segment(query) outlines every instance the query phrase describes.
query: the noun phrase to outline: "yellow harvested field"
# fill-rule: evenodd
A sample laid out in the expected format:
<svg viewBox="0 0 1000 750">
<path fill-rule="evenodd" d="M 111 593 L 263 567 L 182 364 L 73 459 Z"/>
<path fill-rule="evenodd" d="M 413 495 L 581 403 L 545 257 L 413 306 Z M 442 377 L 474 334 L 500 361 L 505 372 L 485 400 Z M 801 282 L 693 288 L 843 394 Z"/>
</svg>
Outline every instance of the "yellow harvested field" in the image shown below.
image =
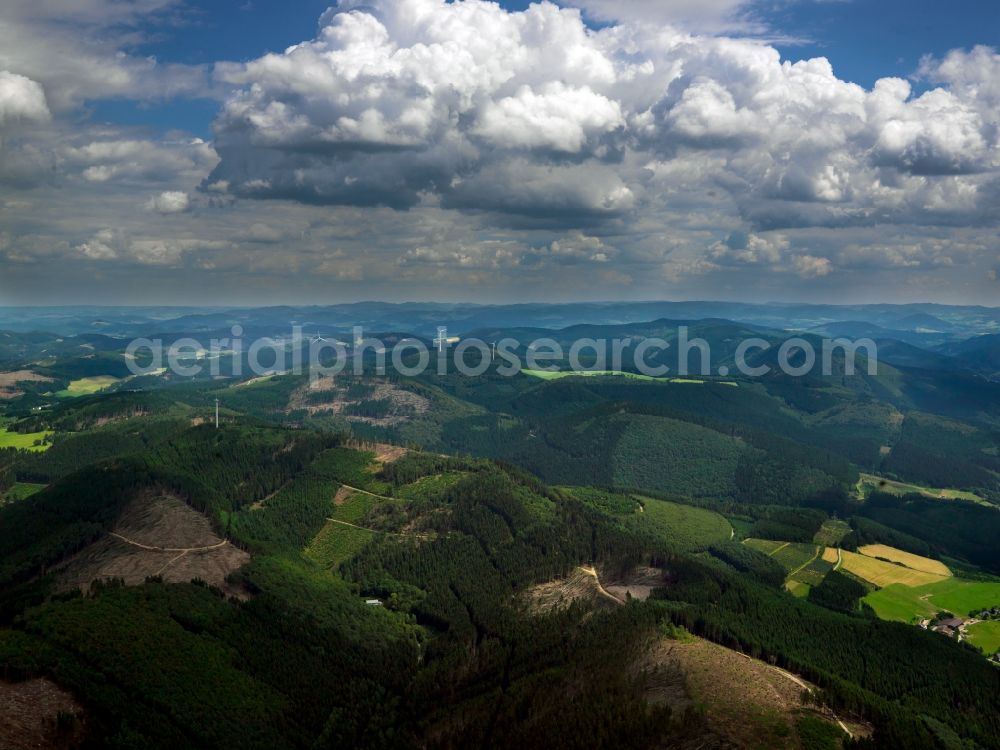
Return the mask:
<svg viewBox="0 0 1000 750">
<path fill-rule="evenodd" d="M 946 577 L 952 575 L 952 571 L 942 562 L 906 552 L 881 543 L 859 547 L 858 552 L 869 557 L 877 557 L 900 563 L 908 568 Z"/>
<path fill-rule="evenodd" d="M 860 554 L 842 550 L 842 569 L 859 577 L 881 588 L 893 584 L 899 584 L 909 587 L 919 586 L 944 580 L 951 576 L 940 575 L 912 569 L 896 564 L 880 560 Z"/>
<path fill-rule="evenodd" d="M 838 549 L 831 547 L 826 547 L 823 552 L 822 559 L 827 562 L 836 563 L 838 560 Z"/>
</svg>

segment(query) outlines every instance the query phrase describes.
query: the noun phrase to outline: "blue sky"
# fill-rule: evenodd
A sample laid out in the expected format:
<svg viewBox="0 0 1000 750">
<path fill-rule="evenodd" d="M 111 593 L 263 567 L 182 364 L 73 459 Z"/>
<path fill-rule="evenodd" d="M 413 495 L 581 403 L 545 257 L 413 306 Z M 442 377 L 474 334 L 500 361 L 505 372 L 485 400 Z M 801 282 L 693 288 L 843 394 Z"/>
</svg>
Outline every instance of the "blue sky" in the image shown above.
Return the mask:
<svg viewBox="0 0 1000 750">
<path fill-rule="evenodd" d="M 980 44 L 1000 46 L 1000 2 L 973 0 L 782 0 L 748 6 L 748 11 L 767 24 L 783 57 L 792 61 L 822 56 L 830 59 L 838 76 L 870 88 L 878 78 L 889 76 L 909 77 L 916 71 L 923 55 L 940 56 L 952 49 Z M 157 60 L 194 64 L 210 64 L 218 60 L 246 61 L 269 52 L 278 52 L 315 34 L 318 18 L 333 0 L 196 0 L 186 9 L 181 26 L 170 29 L 157 25 L 150 41 L 135 47 L 138 54 L 157 56 Z M 213 100 L 180 98 L 143 104 L 119 100 L 94 102 L 93 115 L 100 120 L 167 129 L 180 128 L 207 138 L 218 106 Z M 510 10 L 522 10 L 530 4 L 527 0 L 516 0 L 500 4 Z M 916 82 L 917 89 L 927 85 Z"/>
<path fill-rule="evenodd" d="M 561 0 L 565 8 L 511 1 L 499 6 L 480 0 L 341 0 L 340 12 L 326 13 L 328 0 L 4 0 L 0 5 L 0 303 L 51 302 L 272 303 L 383 298 L 493 301 L 682 298 L 848 302 L 929 301 L 997 303 L 1000 289 L 1000 3 L 920 0 Z"/>
<path fill-rule="evenodd" d="M 791 2 L 765 16 L 776 30 L 806 39 L 808 43 L 792 46 L 776 45 L 791 60 L 824 55 L 831 60 L 839 76 L 869 87 L 879 78 L 891 75 L 905 77 L 913 73 L 924 55 L 940 56 L 952 49 L 980 44 L 995 46 L 1000 42 L 1000 3 L 982 0 L 831 0 L 827 2 Z"/>
</svg>

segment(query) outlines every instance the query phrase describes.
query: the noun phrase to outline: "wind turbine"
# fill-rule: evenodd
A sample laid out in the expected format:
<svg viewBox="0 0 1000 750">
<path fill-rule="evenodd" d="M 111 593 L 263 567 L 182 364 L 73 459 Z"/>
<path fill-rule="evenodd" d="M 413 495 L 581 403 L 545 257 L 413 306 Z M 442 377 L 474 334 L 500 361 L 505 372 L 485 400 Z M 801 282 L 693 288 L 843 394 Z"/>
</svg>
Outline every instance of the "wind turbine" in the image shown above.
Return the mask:
<svg viewBox="0 0 1000 750">
<path fill-rule="evenodd" d="M 444 351 L 444 349 L 448 342 L 447 326 L 437 326 L 437 337 L 432 341 L 437 347 L 439 353 Z"/>
</svg>

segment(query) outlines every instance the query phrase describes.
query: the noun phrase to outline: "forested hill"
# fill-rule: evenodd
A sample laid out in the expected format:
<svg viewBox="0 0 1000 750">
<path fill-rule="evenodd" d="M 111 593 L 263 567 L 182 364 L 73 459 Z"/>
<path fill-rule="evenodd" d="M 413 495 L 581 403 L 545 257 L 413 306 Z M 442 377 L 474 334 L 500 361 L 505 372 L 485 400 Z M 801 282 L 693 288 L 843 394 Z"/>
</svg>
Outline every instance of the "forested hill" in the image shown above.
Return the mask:
<svg viewBox="0 0 1000 750">
<path fill-rule="evenodd" d="M 92 747 L 597 747 L 982 748 L 1000 747 L 1000 672 L 991 664 L 1000 609 L 1000 386 L 981 373 L 915 366 L 911 349 L 871 374 L 859 354 L 853 376 L 840 356 L 829 375 L 744 377 L 739 374 L 653 377 L 629 370 L 530 370 L 504 375 L 492 360 L 479 376 L 379 373 L 374 353 L 357 373 L 313 378 L 307 373 L 185 378 L 166 371 L 132 378 L 114 336 L 3 335 L 0 352 L 15 368 L 0 373 L 0 690 L 61 689 L 81 706 L 78 714 L 47 717 L 69 747 L 82 738 Z M 778 343 L 788 332 L 712 318 L 688 322 L 728 358 L 738 337 L 753 334 Z M 631 324 L 626 319 L 551 335 L 667 335 L 671 320 Z M 230 320 L 223 312 L 195 311 L 186 321 L 210 331 Z M 775 352 L 761 352 L 755 363 L 774 365 Z M 497 322 L 488 336 L 514 330 Z"/>
<path fill-rule="evenodd" d="M 85 730 L 94 746 L 157 747 L 694 747 L 725 742 L 704 715 L 649 697 L 648 645 L 689 631 L 795 671 L 819 686 L 825 710 L 874 726 L 874 735 L 843 746 L 931 748 L 961 737 L 968 747 L 995 748 L 1000 731 L 1000 672 L 973 650 L 903 624 L 873 621 L 860 610 L 847 614 L 795 598 L 781 589 L 782 574 L 767 557 L 733 541 L 727 520 L 708 510 L 604 491 L 549 487 L 528 473 L 487 460 L 414 452 L 367 452 L 346 447 L 343 437 L 300 429 L 247 425 L 187 427 L 56 479 L 46 490 L 0 508 L 1 674 L 8 680 L 47 675 L 85 704 Z M 69 574 L 97 561 L 102 570 L 122 570 L 179 543 L 163 542 L 202 517 L 239 563 L 221 582 L 179 580 L 170 564 L 143 580 L 71 586 Z M 527 606 L 533 589 L 592 565 L 605 580 L 627 580 L 637 569 L 656 584 L 649 600 L 599 608 L 581 601 L 543 610 Z M 199 551 L 167 555 L 177 566 L 212 560 L 216 542 Z M 147 550 L 135 551 L 140 533 Z"/>
</svg>

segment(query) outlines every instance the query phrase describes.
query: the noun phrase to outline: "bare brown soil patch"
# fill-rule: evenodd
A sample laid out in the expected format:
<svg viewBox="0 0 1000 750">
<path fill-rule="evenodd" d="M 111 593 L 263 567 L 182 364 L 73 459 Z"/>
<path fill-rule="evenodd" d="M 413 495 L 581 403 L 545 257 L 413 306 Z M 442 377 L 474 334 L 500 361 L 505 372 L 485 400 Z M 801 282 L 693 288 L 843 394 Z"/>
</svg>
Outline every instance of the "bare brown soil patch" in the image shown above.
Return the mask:
<svg viewBox="0 0 1000 750">
<path fill-rule="evenodd" d="M 19 383 L 32 382 L 53 382 L 52 378 L 44 376 L 28 370 L 18 370 L 20 371 L 0 372 L 0 400 L 9 400 L 21 396 L 24 392 L 16 387 Z"/>
<path fill-rule="evenodd" d="M 176 496 L 152 490 L 140 494 L 122 514 L 114 531 L 141 544 L 167 548 L 182 548 L 205 547 L 222 541 L 215 533 L 206 517 L 195 511 L 182 500 Z"/>
<path fill-rule="evenodd" d="M 394 463 L 405 456 L 408 452 L 407 448 L 386 444 L 375 444 L 375 461 L 380 467 L 389 464 Z"/>
<path fill-rule="evenodd" d="M 798 749 L 802 747 L 797 731 L 797 719 L 807 713 L 839 725 L 855 737 L 869 736 L 873 728 L 860 722 L 802 702 L 803 693 L 817 688 L 796 675 L 705 640 L 687 634 L 679 640 L 658 636 L 652 639 L 644 654 L 628 668 L 642 674 L 646 687 L 646 700 L 653 705 L 668 705 L 677 716 L 689 710 L 699 710 L 705 717 L 709 731 L 699 738 L 697 746 L 701 750 L 780 748 Z M 625 593 L 639 598 L 663 583 L 663 572 L 653 568 L 641 568 L 617 579 L 598 577 L 594 568 L 582 568 L 565 578 L 534 586 L 525 593 L 530 611 L 542 613 L 582 602 L 594 608 L 621 606 Z"/>
<path fill-rule="evenodd" d="M 384 383 L 377 386 L 370 400 L 383 401 L 389 401 L 392 405 L 393 413 L 384 418 L 348 417 L 349 419 L 375 425 L 386 426 L 392 426 L 406 421 L 416 415 L 426 413 L 430 408 L 430 401 L 425 397 L 413 392 L 388 383 Z"/>
<path fill-rule="evenodd" d="M 626 601 L 630 598 L 646 601 L 654 589 L 662 587 L 666 582 L 664 571 L 649 567 L 641 567 L 626 575 L 606 578 L 602 576 L 601 581 L 608 592 L 621 601 Z"/>
<path fill-rule="evenodd" d="M 345 486 L 340 486 L 336 493 L 333 501 L 335 506 L 341 506 L 347 503 L 354 495 L 356 491 Z"/>
<path fill-rule="evenodd" d="M 305 411 L 311 416 L 323 413 L 330 413 L 342 416 L 349 421 L 379 426 L 394 426 L 407 421 L 416 415 L 426 413 L 430 408 L 430 401 L 423 396 L 394 384 L 386 382 L 373 383 L 375 389 L 364 397 L 348 397 L 348 384 L 340 382 L 333 378 L 322 378 L 311 382 L 291 395 L 288 406 L 288 411 Z M 389 403 L 388 414 L 380 417 L 370 417 L 349 413 L 352 407 L 366 401 L 380 401 Z M 323 394 L 323 398 L 317 398 L 317 394 Z"/>
<path fill-rule="evenodd" d="M 124 512 L 112 532 L 74 556 L 59 573 L 62 588 L 88 589 L 92 581 L 97 579 L 120 578 L 128 585 L 140 585 L 150 576 L 159 576 L 169 583 L 188 582 L 196 578 L 221 588 L 234 595 L 240 595 L 238 591 L 230 591 L 225 578 L 250 560 L 250 556 L 217 535 L 206 517 L 191 508 L 178 497 L 154 491 L 146 491 L 137 497 Z"/>
<path fill-rule="evenodd" d="M 262 382 L 266 382 L 274 378 L 277 373 L 272 372 L 256 377 L 251 378 L 245 381 L 236 384 L 232 387 L 237 388 L 251 386 Z"/>
<path fill-rule="evenodd" d="M 650 665 L 673 664 L 685 674 L 688 693 L 697 705 L 703 709 L 710 728 L 727 741 L 726 746 L 736 748 L 801 748 L 801 743 L 796 732 L 796 718 L 808 712 L 836 724 L 841 720 L 854 737 L 870 734 L 871 728 L 835 715 L 827 710 L 804 704 L 801 697 L 805 690 L 814 691 L 816 687 L 793 674 L 705 640 L 693 637 L 687 640 L 661 639 L 654 644 L 647 658 Z"/>
<path fill-rule="evenodd" d="M 89 426 L 96 427 L 102 427 L 111 424 L 119 423 L 130 419 L 149 416 L 149 411 L 142 408 L 138 408 L 127 412 L 123 412 L 117 415 L 111 416 L 102 416 L 92 421 Z M 82 424 L 78 422 L 78 430 Z"/>
<path fill-rule="evenodd" d="M 591 566 L 583 566 L 575 570 L 570 576 L 534 586 L 526 593 L 531 607 L 534 611 L 544 611 L 582 601 L 603 607 L 623 606 L 631 598 L 645 600 L 655 588 L 661 587 L 664 583 L 663 570 L 647 567 L 636 568 L 633 572 L 615 577 L 607 577 Z"/>
<path fill-rule="evenodd" d="M 589 604 L 595 608 L 615 608 L 616 603 L 608 599 L 602 592 L 597 578 L 582 569 L 577 569 L 570 576 L 534 586 L 525 592 L 529 608 L 532 612 L 541 613 L 563 608 L 581 602 Z"/>
<path fill-rule="evenodd" d="M 344 445 L 347 448 L 359 451 L 374 453 L 373 469 L 376 471 L 380 470 L 383 466 L 394 463 L 402 458 L 409 453 L 409 449 L 395 445 L 370 441 L 356 440 L 347 440 Z"/>
<path fill-rule="evenodd" d="M 40 748 L 71 748 L 79 746 L 83 736 L 84 709 L 71 695 L 46 678 L 40 678 L 17 683 L 0 682 L 0 746 L 5 750 L 24 750 Z M 61 714 L 64 718 L 61 727 L 59 719 Z"/>
</svg>

